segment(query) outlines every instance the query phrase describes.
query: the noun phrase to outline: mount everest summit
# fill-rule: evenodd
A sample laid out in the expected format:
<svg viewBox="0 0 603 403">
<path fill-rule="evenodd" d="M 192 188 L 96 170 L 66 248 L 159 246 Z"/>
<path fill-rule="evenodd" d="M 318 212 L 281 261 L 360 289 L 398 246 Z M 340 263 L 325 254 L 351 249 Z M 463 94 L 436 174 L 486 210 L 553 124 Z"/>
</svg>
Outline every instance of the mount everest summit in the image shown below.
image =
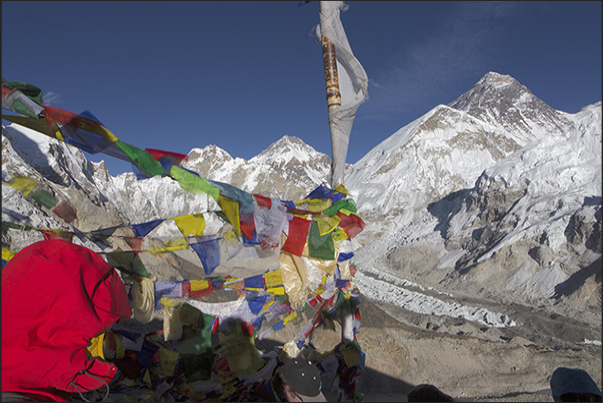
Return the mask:
<svg viewBox="0 0 603 403">
<path fill-rule="evenodd" d="M 584 332 L 568 335 L 563 342 L 600 341 L 601 296 L 601 103 L 586 106 L 575 115 L 552 109 L 511 76 L 490 72 L 466 93 L 448 105 L 441 104 L 388 137 L 356 163 L 347 167 L 345 184 L 355 200 L 367 227 L 354 241 L 355 253 L 352 263 L 360 270 L 356 278 L 360 291 L 371 300 L 382 302 L 397 317 L 416 326 L 434 326 L 451 333 L 458 317 L 470 323 L 464 331 L 499 337 L 498 328 L 518 329 L 544 312 L 562 320 Z M 12 123 L 2 131 L 2 171 L 7 177 L 22 176 L 34 179 L 77 208 L 78 218 L 72 224 L 83 232 L 125 223 L 135 223 L 206 211 L 213 202 L 208 196 L 185 193 L 173 179 L 156 177 L 140 181 L 130 172 L 112 178 L 103 163 L 90 163 L 80 150 Z M 248 192 L 297 201 L 328 179 L 331 159 L 297 138 L 285 136 L 248 161 L 233 157 L 218 147 L 192 148 L 183 166 L 209 179 L 229 183 Z M 67 229 L 71 228 L 28 201 L 19 192 L 3 183 L 3 221 L 12 221 L 5 209 L 27 216 L 31 226 Z M 3 228 L 3 242 L 18 250 L 43 236 L 36 233 Z M 547 338 L 533 331 L 518 334 L 527 339 Z M 534 307 L 534 315 L 524 313 L 518 306 Z M 170 237 L 170 228 L 160 235 Z M 99 246 L 85 244 L 95 251 Z M 178 258 L 168 264 L 178 265 Z"/>
</svg>

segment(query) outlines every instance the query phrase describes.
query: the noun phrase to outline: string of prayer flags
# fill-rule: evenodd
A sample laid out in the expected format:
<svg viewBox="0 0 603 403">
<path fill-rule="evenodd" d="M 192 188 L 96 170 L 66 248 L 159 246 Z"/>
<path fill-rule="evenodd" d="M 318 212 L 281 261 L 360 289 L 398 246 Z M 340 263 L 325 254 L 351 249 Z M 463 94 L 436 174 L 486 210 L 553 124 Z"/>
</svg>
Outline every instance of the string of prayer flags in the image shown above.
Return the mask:
<svg viewBox="0 0 603 403">
<path fill-rule="evenodd" d="M 254 206 L 254 202 L 252 196 L 247 192 L 229 184 L 217 181 L 212 180 L 208 180 L 208 183 L 218 188 L 221 194 L 237 202 L 239 206 L 239 213 L 242 215 L 253 214 Z"/>
<path fill-rule="evenodd" d="M 34 85 L 18 81 L 14 81 L 10 82 L 3 78 L 2 79 L 2 108 L 30 117 L 35 118 L 43 111 L 42 104 L 42 90 Z"/>
<path fill-rule="evenodd" d="M 340 262 L 351 259 L 354 255 L 354 252 L 345 253 L 341 251 L 338 257 L 338 261 Z"/>
<path fill-rule="evenodd" d="M 143 173 L 150 177 L 157 175 L 161 176 L 165 176 L 163 166 L 146 151 L 121 141 L 118 138 L 114 143 L 114 145 L 130 158 L 133 164 Z"/>
<path fill-rule="evenodd" d="M 273 201 L 269 198 L 257 195 L 254 195 L 254 206 L 253 219 L 257 237 L 261 240 L 261 249 L 278 247 L 281 239 L 281 235 L 287 219 L 287 209 L 276 199 Z"/>
<path fill-rule="evenodd" d="M 103 242 L 107 240 L 117 229 L 123 227 L 122 225 L 117 225 L 119 226 L 115 226 L 96 230 L 90 232 L 90 237 L 91 235 L 92 240 L 99 242 Z"/>
</svg>

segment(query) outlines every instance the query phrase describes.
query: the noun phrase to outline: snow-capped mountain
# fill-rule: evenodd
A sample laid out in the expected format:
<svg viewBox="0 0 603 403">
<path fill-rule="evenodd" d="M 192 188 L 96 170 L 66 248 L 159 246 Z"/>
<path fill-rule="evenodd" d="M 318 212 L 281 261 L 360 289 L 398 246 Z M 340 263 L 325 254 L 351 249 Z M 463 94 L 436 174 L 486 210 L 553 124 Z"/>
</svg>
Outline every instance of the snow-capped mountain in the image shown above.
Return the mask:
<svg viewBox="0 0 603 403">
<path fill-rule="evenodd" d="M 324 154 L 318 152 L 298 138 L 286 135 L 271 145 L 263 152 L 247 161 L 240 158 L 233 158 L 225 151 L 214 145 L 208 146 L 202 149 L 194 148 L 188 153 L 188 161 L 183 164 L 186 168 L 192 169 L 203 177 L 231 184 L 251 193 L 259 193 L 268 197 L 278 197 L 284 200 L 295 200 L 302 199 L 310 191 L 325 181 L 330 171 L 330 158 Z"/>
<path fill-rule="evenodd" d="M 490 72 L 466 93 L 448 105 L 440 105 L 388 137 L 347 170 L 345 184 L 356 201 L 367 227 L 354 241 L 358 288 L 368 297 L 419 312 L 470 318 L 477 315 L 490 326 L 507 326 L 516 322 L 501 309 L 509 301 L 530 306 L 544 306 L 567 315 L 579 312 L 587 323 L 600 323 L 601 267 L 601 103 L 587 106 L 574 115 L 552 109 L 510 76 Z M 210 197 L 185 193 L 173 179 L 157 177 L 141 181 L 132 173 L 111 177 L 103 164 L 89 163 L 79 150 L 14 124 L 3 129 L 2 168 L 7 177 L 24 176 L 34 179 L 58 197 L 68 200 L 79 211 L 75 226 L 84 232 L 121 223 L 135 223 L 190 214 L 214 208 Z M 285 136 L 246 162 L 215 146 L 191 149 L 184 166 L 206 178 L 228 183 L 251 193 L 297 201 L 329 178 L 330 159 L 295 137 Z M 3 183 L 3 207 L 29 217 L 32 225 L 69 229 L 66 225 L 30 203 L 14 189 Z M 451 305 L 450 299 L 463 296 L 481 298 L 504 312 L 499 315 Z M 3 228 L 3 241 L 20 248 L 36 236 L 34 232 L 18 235 Z M 11 220 L 3 211 L 3 220 Z"/>
</svg>

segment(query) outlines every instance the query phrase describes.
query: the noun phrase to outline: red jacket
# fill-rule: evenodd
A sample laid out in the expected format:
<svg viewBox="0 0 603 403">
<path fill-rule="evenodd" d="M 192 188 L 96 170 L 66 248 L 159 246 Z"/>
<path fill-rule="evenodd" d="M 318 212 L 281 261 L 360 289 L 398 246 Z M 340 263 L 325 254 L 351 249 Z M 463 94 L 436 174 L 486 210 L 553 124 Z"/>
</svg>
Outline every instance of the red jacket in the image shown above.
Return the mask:
<svg viewBox="0 0 603 403">
<path fill-rule="evenodd" d="M 32 244 L 15 255 L 2 270 L 2 392 L 11 392 L 35 394 L 47 399 L 66 401 L 71 393 L 77 391 L 73 383 L 83 392 L 103 387 L 104 383 L 87 375 L 84 371 L 108 382 L 116 372 L 115 366 L 98 358 L 89 359 L 86 347 L 91 339 L 108 330 L 114 322 L 129 318 L 132 313 L 124 285 L 112 266 L 105 262 L 102 257 L 87 248 L 62 240 L 47 240 Z"/>
</svg>

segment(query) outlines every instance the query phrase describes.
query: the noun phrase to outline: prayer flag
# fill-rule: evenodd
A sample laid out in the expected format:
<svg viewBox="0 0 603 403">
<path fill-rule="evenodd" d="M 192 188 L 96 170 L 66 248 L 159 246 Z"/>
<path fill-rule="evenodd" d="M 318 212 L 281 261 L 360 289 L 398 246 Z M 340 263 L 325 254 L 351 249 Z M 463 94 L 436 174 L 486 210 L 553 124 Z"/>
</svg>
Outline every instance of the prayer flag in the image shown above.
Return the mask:
<svg viewBox="0 0 603 403">
<path fill-rule="evenodd" d="M 245 288 L 264 288 L 264 276 L 262 275 L 258 275 L 250 277 L 244 279 L 244 284 Z"/>
<path fill-rule="evenodd" d="M 363 67 L 354 55 L 350 46 L 344 29 L 340 19 L 340 10 L 345 8 L 345 4 L 340 1 L 324 1 L 319 3 L 321 7 L 320 18 L 320 32 L 319 37 L 323 37 L 323 49 L 326 45 L 325 39 L 334 45 L 336 61 L 336 73 L 338 77 L 338 88 L 341 95 L 340 106 L 329 108 L 329 123 L 331 131 L 332 166 L 331 173 L 331 186 L 335 187 L 343 182 L 344 173 L 349 143 L 349 139 L 357 109 L 367 97 L 368 77 Z"/>
<path fill-rule="evenodd" d="M 170 176 L 178 182 L 179 184 L 185 191 L 197 194 L 201 193 L 210 195 L 213 199 L 217 201 L 220 193 L 219 189 L 214 186 L 210 185 L 206 179 L 201 177 L 197 174 L 177 166 L 173 166 L 170 170 Z"/>
<path fill-rule="evenodd" d="M 321 185 L 316 188 L 309 194 L 306 197 L 306 199 L 321 198 L 326 199 L 330 198 L 333 192 L 333 190 L 332 190 L 326 186 L 322 185 Z"/>
<path fill-rule="evenodd" d="M 218 203 L 224 214 L 227 218 L 230 223 L 234 228 L 237 235 L 241 235 L 241 231 L 239 219 L 239 205 L 236 200 L 226 197 L 221 194 L 219 196 Z"/>
<path fill-rule="evenodd" d="M 54 197 L 51 193 L 43 189 L 38 189 L 32 196 L 32 198 L 43 206 L 49 209 L 53 208 L 58 202 L 58 199 Z"/>
<path fill-rule="evenodd" d="M 195 236 L 202 236 L 206 225 L 204 217 L 202 213 L 193 214 L 177 217 L 173 219 L 180 231 L 185 237 L 190 235 Z"/>
<path fill-rule="evenodd" d="M 209 276 L 215 269 L 220 263 L 220 249 L 217 237 L 216 239 L 194 243 L 189 244 L 195 251 L 201 261 L 206 275 Z"/>
<path fill-rule="evenodd" d="M 2 212 L 6 214 L 12 218 L 17 221 L 24 221 L 28 219 L 29 217 L 13 211 L 5 208 L 3 206 L 2 211 Z"/>
<path fill-rule="evenodd" d="M 341 219 L 339 226 L 345 231 L 349 238 L 353 238 L 360 233 L 361 233 L 364 228 L 365 224 L 361 218 L 354 214 L 345 215 L 340 211 L 336 213 Z"/>
<path fill-rule="evenodd" d="M 14 111 L 14 112 L 34 118 L 37 118 L 39 114 L 43 111 L 42 104 L 42 89 L 27 83 L 17 81 L 9 82 L 2 77 L 2 108 Z"/>
<path fill-rule="evenodd" d="M 26 177 L 20 176 L 16 176 L 5 182 L 10 186 L 17 190 L 25 196 L 27 196 L 35 187 L 38 183 L 34 180 Z"/>
<path fill-rule="evenodd" d="M 331 232 L 321 236 L 318 224 L 316 221 L 312 221 L 310 227 L 308 237 L 308 250 L 311 257 L 327 260 L 335 260 L 335 244 Z"/>
<path fill-rule="evenodd" d="M 124 239 L 132 249 L 135 253 L 140 253 L 141 249 L 141 246 L 144 238 L 136 237 L 124 237 Z"/>
<path fill-rule="evenodd" d="M 64 199 L 58 206 L 53 209 L 53 211 L 56 215 L 60 217 L 68 223 L 70 223 L 76 219 L 77 217 L 75 209 Z"/>
<path fill-rule="evenodd" d="M 132 224 L 131 226 L 135 233 L 137 237 L 143 238 L 154 229 L 164 221 L 164 219 L 158 219 L 156 220 L 155 220 L 139 224 Z"/>
<path fill-rule="evenodd" d="M 280 269 L 277 270 L 265 273 L 264 276 L 266 287 L 269 288 L 277 287 L 283 285 L 282 275 Z"/>
<path fill-rule="evenodd" d="M 123 251 L 119 248 L 111 253 L 106 254 L 107 262 L 116 268 L 127 273 L 141 277 L 150 277 L 140 258 L 135 252 L 131 251 Z"/>
<path fill-rule="evenodd" d="M 289 220 L 289 232 L 286 240 L 281 249 L 281 250 L 298 256 L 302 256 L 303 249 L 308 237 L 308 233 L 310 228 L 310 221 L 303 219 L 294 216 L 290 222 Z"/>
<path fill-rule="evenodd" d="M 155 149 L 145 148 L 145 149 L 154 159 L 158 161 L 162 159 L 166 159 L 170 161 L 175 165 L 179 165 L 183 160 L 186 161 L 188 160 L 187 155 L 178 153 L 160 150 Z"/>
</svg>

